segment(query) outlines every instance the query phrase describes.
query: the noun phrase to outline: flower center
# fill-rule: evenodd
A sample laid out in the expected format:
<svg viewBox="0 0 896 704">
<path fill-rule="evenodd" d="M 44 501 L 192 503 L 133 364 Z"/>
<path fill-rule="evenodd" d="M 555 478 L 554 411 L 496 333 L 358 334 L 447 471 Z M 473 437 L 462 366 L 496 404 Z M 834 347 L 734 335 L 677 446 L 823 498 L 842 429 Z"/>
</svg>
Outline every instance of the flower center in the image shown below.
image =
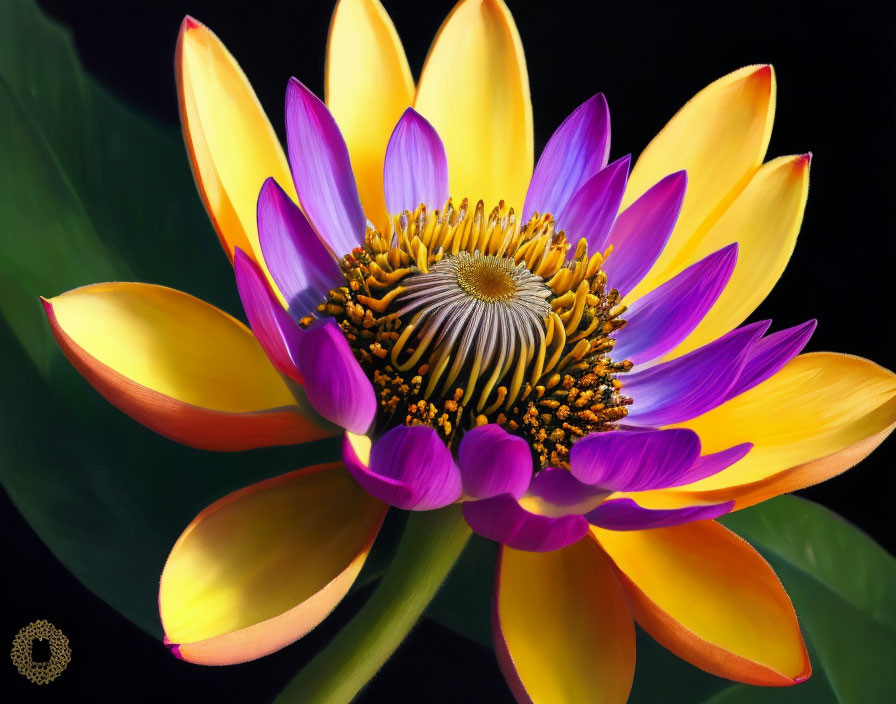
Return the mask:
<svg viewBox="0 0 896 704">
<path fill-rule="evenodd" d="M 510 300 L 518 290 L 517 283 L 539 282 L 540 278 L 533 275 L 521 264 L 514 266 L 512 260 L 475 253 L 460 252 L 456 255 L 436 264 L 433 274 L 441 273 L 440 269 L 451 278 L 452 275 L 457 284 L 469 295 L 481 301 L 491 303 Z M 544 287 L 544 296 L 549 295 L 549 291 Z M 546 316 L 549 310 L 545 310 L 542 317 Z"/>
<path fill-rule="evenodd" d="M 336 318 L 377 392 L 380 404 L 376 432 L 398 424 L 425 424 L 435 428 L 450 446 L 470 427 L 492 421 L 527 439 L 540 466 L 565 465 L 571 443 L 590 432 L 612 429 L 632 401 L 619 393 L 622 385 L 615 376 L 631 369 L 630 361 L 615 362 L 608 356 L 615 343 L 610 334 L 624 325 L 618 291 L 606 289 L 606 277 L 600 267 L 610 251 L 589 253 L 586 239 L 580 239 L 573 250 L 563 231 L 555 231 L 551 215 L 536 215 L 518 227 L 513 210 L 501 203 L 487 215 L 481 200 L 472 211 L 465 199 L 457 209 L 449 198 L 442 210 L 428 211 L 425 206 L 393 217 L 394 232 L 386 234 L 368 227 L 363 244 L 341 259 L 347 285 L 333 290 L 317 312 Z"/>
<path fill-rule="evenodd" d="M 458 401 L 466 406 L 479 390 L 476 411 L 483 411 L 491 389 L 516 367 L 510 386 L 510 393 L 519 393 L 523 373 L 544 341 L 546 319 L 550 313 L 550 289 L 522 263 L 515 264 L 513 259 L 462 251 L 442 258 L 426 273 L 411 274 L 403 283 L 404 292 L 397 298 L 397 317 L 412 315 L 410 323 L 391 349 L 390 360 L 398 370 L 407 370 L 414 366 L 429 349 L 433 350 L 424 396 L 428 398 L 438 390 L 444 395 L 450 394 L 459 378 L 464 377 L 463 394 Z M 412 353 L 402 355 L 408 343 L 416 345 Z"/>
</svg>

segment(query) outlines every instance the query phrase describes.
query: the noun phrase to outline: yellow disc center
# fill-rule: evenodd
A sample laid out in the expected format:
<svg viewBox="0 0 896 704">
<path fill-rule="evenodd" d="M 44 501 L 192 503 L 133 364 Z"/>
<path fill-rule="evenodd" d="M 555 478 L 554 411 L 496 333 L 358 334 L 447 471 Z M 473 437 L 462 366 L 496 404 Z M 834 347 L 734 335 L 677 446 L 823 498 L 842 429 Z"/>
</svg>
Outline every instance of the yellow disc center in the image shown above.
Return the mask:
<svg viewBox="0 0 896 704">
<path fill-rule="evenodd" d="M 471 296 L 483 301 L 492 302 L 510 300 L 513 296 L 517 289 L 513 274 L 513 260 L 494 257 L 465 256 L 455 271 L 458 283 L 463 290 Z"/>
</svg>

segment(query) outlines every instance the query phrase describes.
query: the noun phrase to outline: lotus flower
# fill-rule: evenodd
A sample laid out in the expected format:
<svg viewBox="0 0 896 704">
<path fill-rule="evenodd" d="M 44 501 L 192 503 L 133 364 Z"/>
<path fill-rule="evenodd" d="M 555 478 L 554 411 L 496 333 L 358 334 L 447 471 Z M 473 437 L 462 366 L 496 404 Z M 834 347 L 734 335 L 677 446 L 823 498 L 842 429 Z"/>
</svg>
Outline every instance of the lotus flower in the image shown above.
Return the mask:
<svg viewBox="0 0 896 704">
<path fill-rule="evenodd" d="M 869 454 L 896 424 L 896 376 L 866 360 L 832 353 L 801 354 L 815 321 L 769 334 L 769 321 L 740 326 L 774 286 L 792 252 L 808 190 L 809 153 L 764 161 L 775 104 L 775 73 L 767 64 L 739 69 L 699 91 L 649 144 L 631 170 L 628 156 L 610 162 L 610 118 L 600 93 L 577 108 L 552 136 L 534 169 L 532 115 L 522 42 L 502 0 L 462 0 L 440 28 L 416 89 L 393 25 L 377 0 L 341 0 L 329 34 L 325 103 L 294 78 L 286 94 L 287 159 L 244 74 L 213 32 L 189 17 L 181 27 L 176 60 L 182 124 L 196 184 L 233 267 L 250 329 L 211 305 L 172 289 L 136 283 L 96 284 L 44 301 L 53 332 L 69 360 L 101 394 L 138 421 L 174 441 L 221 452 L 305 442 L 343 432 L 343 462 L 304 469 L 236 491 L 201 512 L 176 542 L 161 577 L 160 606 L 167 642 L 175 655 L 200 664 L 228 664 L 263 656 L 297 639 L 319 623 L 349 590 L 390 506 L 420 512 L 459 503 L 472 530 L 502 544 L 496 572 L 493 626 L 502 670 L 519 702 L 625 701 L 635 668 L 634 619 L 662 644 L 703 670 L 751 684 L 788 685 L 806 680 L 811 668 L 793 607 L 771 568 L 747 543 L 711 519 L 839 474 Z"/>
</svg>

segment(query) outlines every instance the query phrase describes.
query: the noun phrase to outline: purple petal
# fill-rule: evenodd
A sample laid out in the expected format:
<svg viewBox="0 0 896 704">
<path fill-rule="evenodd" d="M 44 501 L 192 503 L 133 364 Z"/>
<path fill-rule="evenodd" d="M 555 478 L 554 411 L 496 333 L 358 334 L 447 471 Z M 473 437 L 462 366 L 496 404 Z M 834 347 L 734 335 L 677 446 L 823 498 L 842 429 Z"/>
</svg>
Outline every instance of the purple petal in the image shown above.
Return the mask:
<svg viewBox="0 0 896 704">
<path fill-rule="evenodd" d="M 259 238 L 265 263 L 281 293 L 287 301 L 291 315 L 296 320 L 314 311 L 317 305 L 325 300 L 329 291 L 345 281 L 333 257 L 318 237 L 300 209 L 295 205 L 273 178 L 267 178 L 260 191 L 257 208 L 257 218 Z"/>
<path fill-rule="evenodd" d="M 477 534 L 515 549 L 537 552 L 545 552 L 559 549 L 576 542 L 584 536 L 588 529 L 588 523 L 580 514 L 555 517 L 544 516 L 531 513 L 522 508 L 512 496 L 506 494 L 487 499 L 463 503 L 463 514 L 469 525 Z"/>
<path fill-rule="evenodd" d="M 675 509 L 649 509 L 638 506 L 632 499 L 624 498 L 605 502 L 585 516 L 590 523 L 605 529 L 619 531 L 642 530 L 675 526 L 701 520 L 713 519 L 730 512 L 734 505 L 734 501 L 717 504 L 694 506 Z"/>
<path fill-rule="evenodd" d="M 584 514 L 600 503 L 611 492 L 601 487 L 596 487 L 579 481 L 571 472 L 559 467 L 552 467 L 543 470 L 533 477 L 527 493 L 540 499 L 539 505 L 549 504 L 551 510 L 540 511 L 547 515 L 558 516 L 572 514 Z"/>
<path fill-rule="evenodd" d="M 811 337 L 817 325 L 817 320 L 811 320 L 800 325 L 780 331 L 758 341 L 750 351 L 744 369 L 734 385 L 728 393 L 728 398 L 732 398 L 750 389 L 774 375 L 803 349 Z"/>
<path fill-rule="evenodd" d="M 681 272 L 631 305 L 625 317 L 626 324 L 616 335 L 615 358 L 628 359 L 637 364 L 653 360 L 669 351 L 685 339 L 697 326 L 715 302 L 729 280 L 737 260 L 738 245 L 734 243 L 712 254 Z"/>
<path fill-rule="evenodd" d="M 334 423 L 356 434 L 365 434 L 376 416 L 377 402 L 373 387 L 356 360 L 349 345 L 338 324 L 331 319 L 314 321 L 303 333 L 302 345 L 299 349 L 296 360 L 297 366 L 304 380 L 304 388 L 309 402 L 320 415 Z"/>
<path fill-rule="evenodd" d="M 735 330 L 714 341 L 678 358 L 662 363 L 643 371 L 625 375 L 623 392 L 634 400 L 625 422 L 637 426 L 662 426 L 691 419 L 723 403 L 743 369 L 751 349 L 768 327 L 770 321 L 762 321 Z"/>
<path fill-rule="evenodd" d="M 523 438 L 512 435 L 496 424 L 489 424 L 476 427 L 464 434 L 458 450 L 458 463 L 463 481 L 464 494 L 477 498 L 487 498 L 508 493 L 517 499 L 525 493 L 532 477 L 533 463 L 528 444 Z"/>
<path fill-rule="evenodd" d="M 574 110 L 552 135 L 541 155 L 530 182 L 523 210 L 525 223 L 536 212 L 557 214 L 564 209 L 569 201 L 584 183 L 606 166 L 610 148 L 610 117 L 604 94 L 597 94 Z"/>
<path fill-rule="evenodd" d="M 623 297 L 638 284 L 653 266 L 666 244 L 679 216 L 687 184 L 687 176 L 683 170 L 666 177 L 653 186 L 617 217 L 606 242 L 615 248 L 602 267 L 608 278 L 609 285 L 618 290 Z"/>
<path fill-rule="evenodd" d="M 630 156 L 625 156 L 608 166 L 590 179 L 576 192 L 562 211 L 556 214 L 557 227 L 566 231 L 572 242 L 577 242 L 580 237 L 587 238 L 589 254 L 603 250 L 609 232 L 619 211 L 629 172 Z"/>
<path fill-rule="evenodd" d="M 286 312 L 271 290 L 265 276 L 256 264 L 238 246 L 234 252 L 234 269 L 238 291 L 245 311 L 254 335 L 273 364 L 280 372 L 298 382 L 303 383 L 302 376 L 297 367 L 296 361 L 304 332 Z"/>
<path fill-rule="evenodd" d="M 397 214 L 406 210 L 413 212 L 421 203 L 425 203 L 429 210 L 442 208 L 449 195 L 447 158 L 443 144 L 432 125 L 411 108 L 407 108 L 391 134 L 386 152 L 384 170 L 384 187 L 386 206 L 391 214 Z"/>
<path fill-rule="evenodd" d="M 687 472 L 680 476 L 678 480 L 666 488 L 687 485 L 716 474 L 734 464 L 744 457 L 753 447 L 753 443 L 743 443 L 718 452 L 699 457 Z"/>
<path fill-rule="evenodd" d="M 291 170 L 300 204 L 317 232 L 337 257 L 348 253 L 362 242 L 365 232 L 366 218 L 361 206 L 346 144 L 334 119 L 324 104 L 297 79 L 291 78 L 288 84 L 286 99 L 286 121 L 287 143 Z"/>
<path fill-rule="evenodd" d="M 461 480 L 459 471 L 452 458 L 450 451 L 432 428 L 425 426 L 397 426 L 381 437 L 371 450 L 369 467 L 359 460 L 347 436 L 343 444 L 343 458 L 348 469 L 365 491 L 380 500 L 405 510 L 429 510 L 439 508 L 455 502 L 461 496 Z"/>
<path fill-rule="evenodd" d="M 687 429 L 667 429 L 669 430 L 614 431 L 591 434 L 573 444 L 570 454 L 570 466 L 572 474 L 582 482 L 613 491 L 639 491 L 662 488 L 672 485 L 682 475 L 688 471 L 700 453 L 700 440 L 696 433 Z"/>
</svg>

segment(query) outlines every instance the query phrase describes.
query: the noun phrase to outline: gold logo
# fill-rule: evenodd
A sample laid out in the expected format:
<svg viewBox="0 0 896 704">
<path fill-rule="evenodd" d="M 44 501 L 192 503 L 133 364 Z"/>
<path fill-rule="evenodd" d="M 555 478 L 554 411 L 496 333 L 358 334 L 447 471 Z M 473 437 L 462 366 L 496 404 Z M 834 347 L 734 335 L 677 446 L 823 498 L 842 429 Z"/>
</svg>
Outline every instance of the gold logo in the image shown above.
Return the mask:
<svg viewBox="0 0 896 704">
<path fill-rule="evenodd" d="M 71 659 L 71 651 L 68 638 L 52 624 L 44 619 L 29 624 L 20 630 L 14 639 L 10 655 L 13 663 L 20 674 L 39 685 L 49 683 L 61 675 L 67 667 Z M 36 640 L 48 641 L 50 654 L 49 659 L 45 661 L 35 661 L 33 657 L 33 645 Z"/>
</svg>

